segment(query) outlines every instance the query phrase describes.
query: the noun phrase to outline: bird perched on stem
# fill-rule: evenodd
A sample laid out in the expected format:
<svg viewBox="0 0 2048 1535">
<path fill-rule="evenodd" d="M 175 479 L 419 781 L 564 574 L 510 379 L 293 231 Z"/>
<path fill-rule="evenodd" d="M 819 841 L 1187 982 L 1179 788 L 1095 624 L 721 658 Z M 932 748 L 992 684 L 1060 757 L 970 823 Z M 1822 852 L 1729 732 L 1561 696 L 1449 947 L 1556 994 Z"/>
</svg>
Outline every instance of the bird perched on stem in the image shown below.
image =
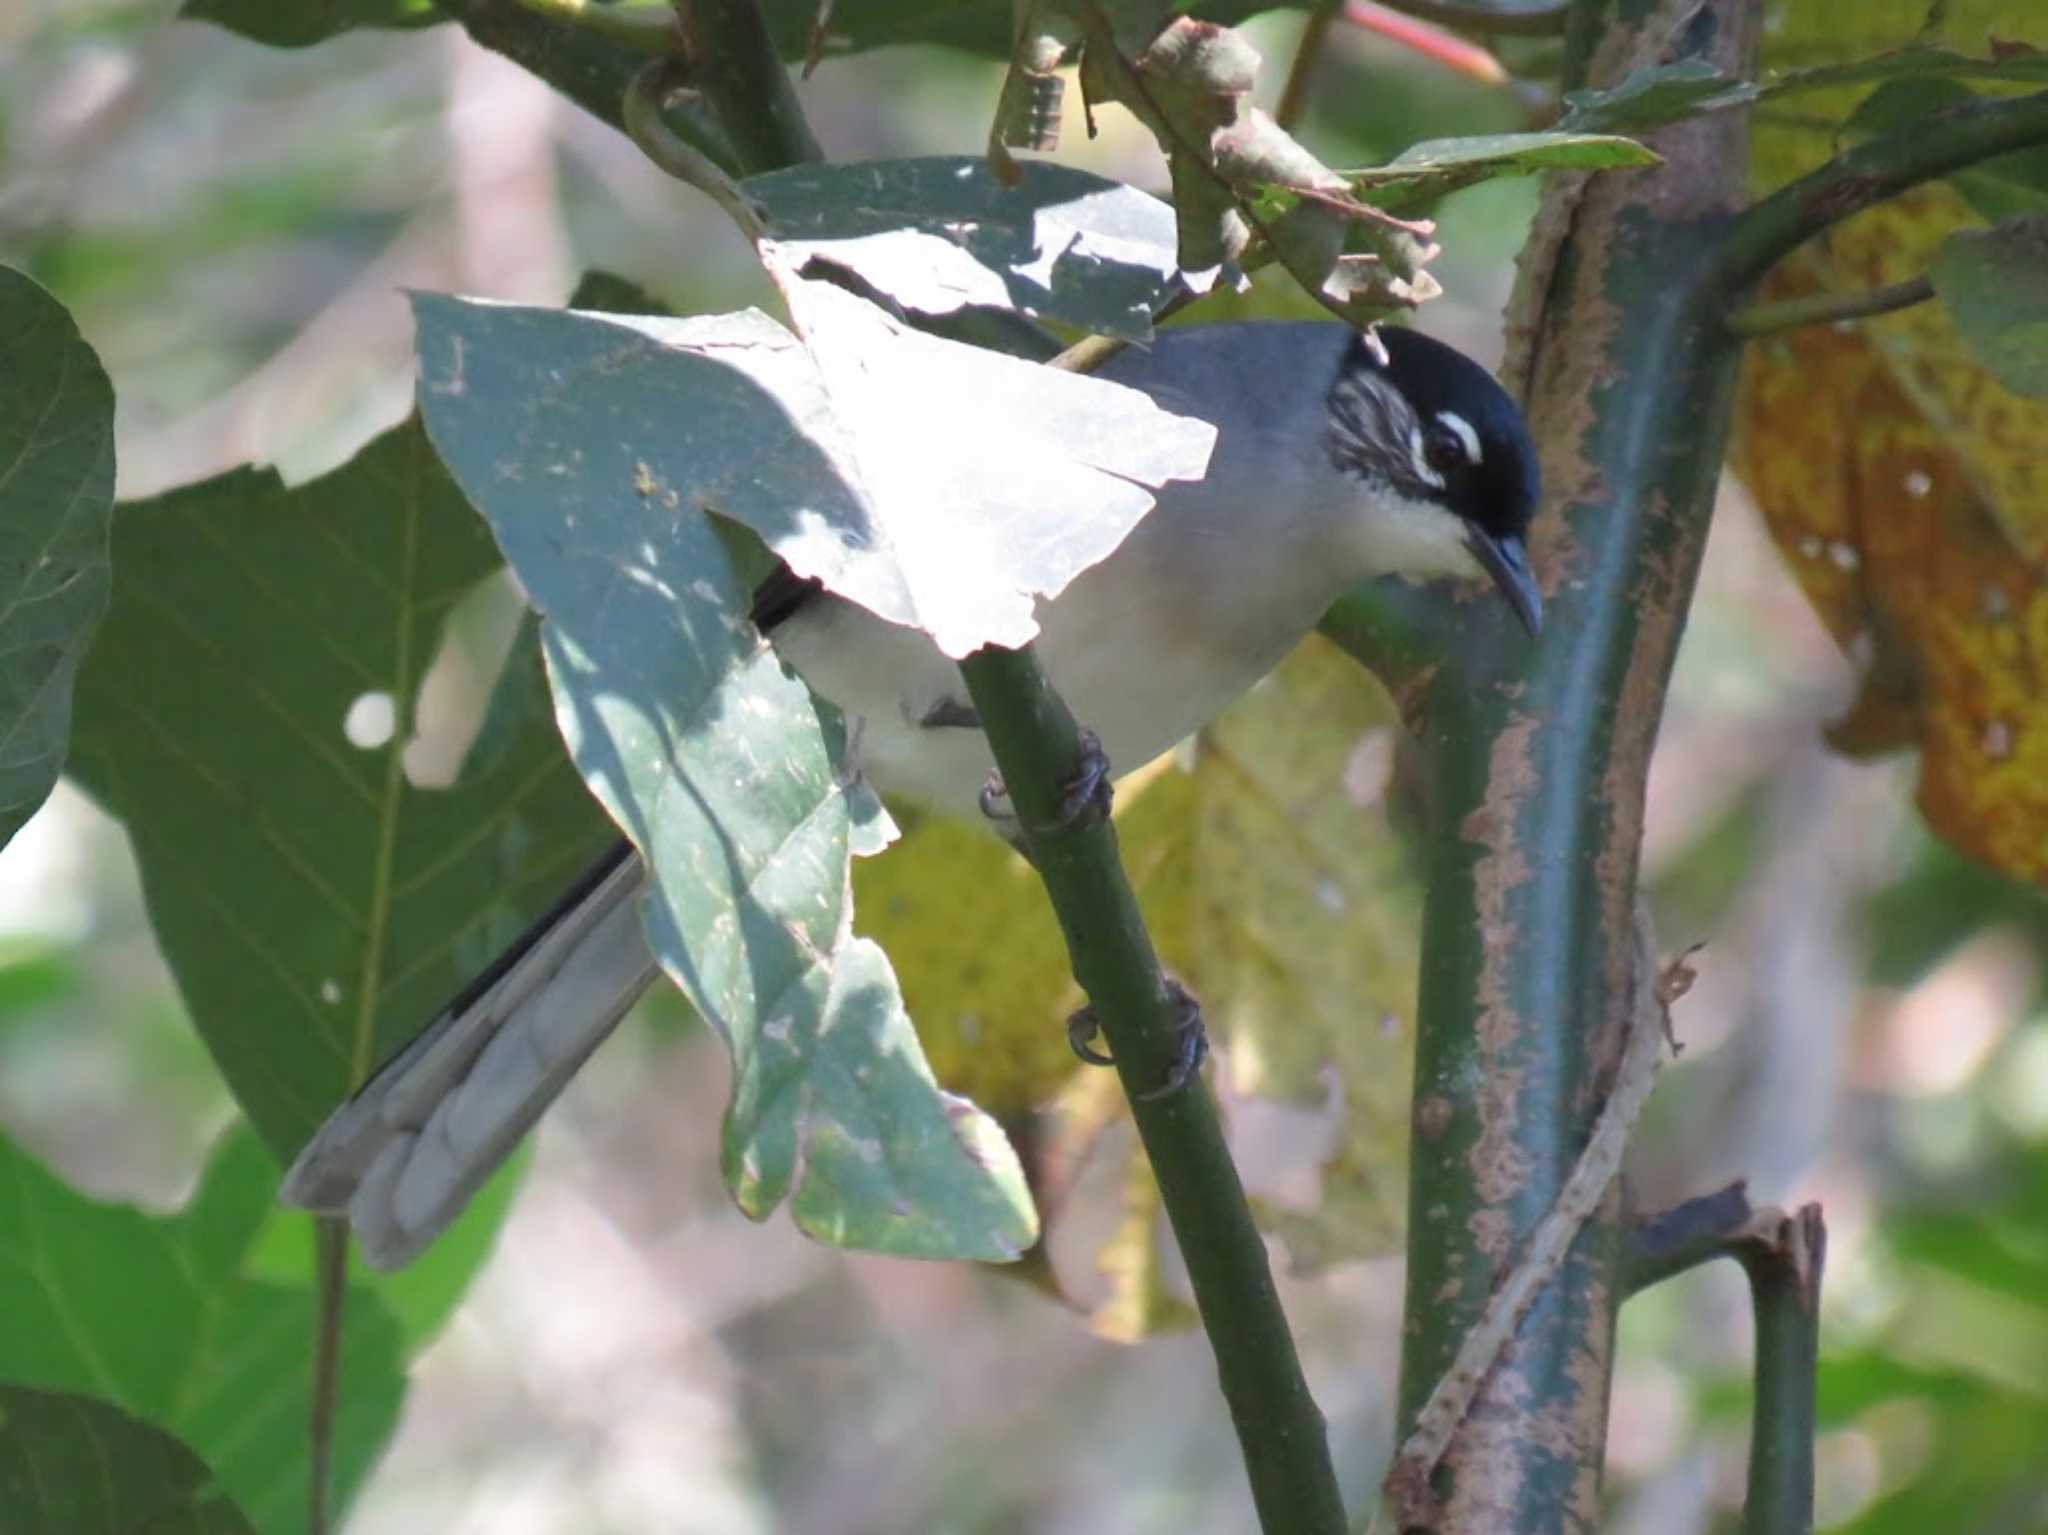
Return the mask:
<svg viewBox="0 0 2048 1535">
<path fill-rule="evenodd" d="M 1524 543 L 1540 490 L 1534 449 L 1517 408 L 1490 374 L 1456 350 L 1413 331 L 1388 329 L 1373 339 L 1329 323 L 1220 325 L 1176 330 L 1116 356 L 1098 375 L 1145 393 L 1166 410 L 1212 423 L 1218 436 L 1204 478 L 1166 483 L 1152 509 L 1116 550 L 1039 607 L 1036 652 L 1050 679 L 1114 764 L 1136 768 L 1192 733 L 1268 673 L 1352 584 L 1379 576 L 1490 582 L 1531 637 L 1540 629 L 1540 598 Z M 373 1266 L 407 1264 L 451 1221 L 658 973 L 633 900 L 647 876 L 637 853 L 622 840 L 328 1120 L 294 1161 L 280 1196 L 292 1206 L 349 1216 Z M 784 571 L 757 593 L 753 617 L 810 689 L 847 713 L 858 768 L 882 795 L 953 814 L 978 815 L 992 760 L 957 667 L 921 631 L 892 624 Z"/>
</svg>

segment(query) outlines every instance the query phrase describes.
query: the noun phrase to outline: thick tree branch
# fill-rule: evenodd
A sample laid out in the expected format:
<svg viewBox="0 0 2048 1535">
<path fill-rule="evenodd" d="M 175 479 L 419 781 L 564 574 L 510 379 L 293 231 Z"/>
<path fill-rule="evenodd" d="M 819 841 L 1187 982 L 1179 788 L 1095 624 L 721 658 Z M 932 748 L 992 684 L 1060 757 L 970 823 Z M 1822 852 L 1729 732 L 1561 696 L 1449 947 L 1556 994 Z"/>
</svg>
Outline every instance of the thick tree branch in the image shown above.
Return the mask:
<svg viewBox="0 0 2048 1535">
<path fill-rule="evenodd" d="M 1088 996 L 1116 1064 L 1184 1261 L 1240 1442 L 1262 1528 L 1270 1535 L 1340 1535 L 1346 1524 L 1321 1416 L 1302 1374 L 1266 1256 L 1206 1086 L 1197 1075 L 1181 1090 L 1155 1096 L 1179 1060 L 1183 1021 L 1118 858 L 1115 827 L 1106 815 L 1071 815 L 1062 800 L 1083 758 L 1080 730 L 1027 651 L 983 650 L 962 663 L 962 673 L 984 725 L 1023 834 L 1066 938 L 1073 972 Z"/>
<path fill-rule="evenodd" d="M 1932 299 L 1936 295 L 1931 279 L 1924 275 L 1881 288 L 1843 293 L 1826 293 L 1746 307 L 1729 315 L 1724 323 L 1732 333 L 1750 339 L 1808 325 L 1869 318 L 1907 308 Z"/>
<path fill-rule="evenodd" d="M 1747 161 L 1741 120 L 1729 116 L 1665 128 L 1652 140 L 1666 164 L 1628 177 L 1595 177 L 1573 208 L 1562 254 L 1529 311 L 1539 324 L 1528 410 L 1542 452 L 1547 497 L 1532 540 L 1548 607 L 1544 638 L 1531 650 L 1489 606 L 1434 617 L 1399 589 L 1362 596 L 1329 625 L 1394 683 L 1426 758 L 1425 856 L 1428 866 L 1410 1187 L 1410 1254 L 1399 1421 L 1404 1438 L 1572 1172 L 1609 1087 L 1640 979 L 1633 928 L 1644 788 L 1663 695 L 1697 568 L 1725 440 L 1735 349 L 1687 303 L 1713 239 L 1739 201 Z M 1458 1532 L 1585 1531 L 1596 1527 L 1624 1227 L 1612 1193 L 1586 1224 L 1486 1379 L 1433 1479 L 1439 1529 Z M 1668 7 L 1580 0 L 1570 37 L 1597 48 L 1596 85 L 1656 37 L 1677 40 Z M 1756 19 L 1748 0 L 1706 0 L 1682 38 L 1711 64 L 1738 75 L 1751 68 Z"/>
</svg>

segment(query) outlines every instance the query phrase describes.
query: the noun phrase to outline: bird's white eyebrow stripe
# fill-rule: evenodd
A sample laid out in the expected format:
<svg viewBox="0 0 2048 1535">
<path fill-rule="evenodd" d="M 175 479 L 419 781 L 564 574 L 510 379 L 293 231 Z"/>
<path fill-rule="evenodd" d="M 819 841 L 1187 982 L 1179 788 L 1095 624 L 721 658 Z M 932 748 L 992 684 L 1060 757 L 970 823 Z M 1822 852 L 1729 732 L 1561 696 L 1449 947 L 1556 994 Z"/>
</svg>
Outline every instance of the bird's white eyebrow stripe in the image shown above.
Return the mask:
<svg viewBox="0 0 2048 1535">
<path fill-rule="evenodd" d="M 1435 415 L 1435 420 L 1452 430 L 1459 438 L 1469 464 L 1478 465 L 1482 460 L 1482 450 L 1477 432 L 1463 417 L 1449 410 L 1440 410 Z"/>
<path fill-rule="evenodd" d="M 1428 462 L 1423 431 L 1419 426 L 1411 426 L 1409 437 L 1409 443 L 1412 466 L 1420 479 L 1440 489 L 1444 488 L 1445 482 L 1443 475 L 1435 470 Z"/>
</svg>

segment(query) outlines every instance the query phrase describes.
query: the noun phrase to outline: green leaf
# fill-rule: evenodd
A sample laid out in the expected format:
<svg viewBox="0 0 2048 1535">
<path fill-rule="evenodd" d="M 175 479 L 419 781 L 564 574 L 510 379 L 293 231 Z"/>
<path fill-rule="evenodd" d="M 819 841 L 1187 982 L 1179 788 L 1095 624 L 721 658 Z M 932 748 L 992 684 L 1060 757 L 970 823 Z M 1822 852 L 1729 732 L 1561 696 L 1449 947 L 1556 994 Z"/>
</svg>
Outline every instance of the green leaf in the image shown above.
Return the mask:
<svg viewBox="0 0 2048 1535">
<path fill-rule="evenodd" d="M 721 1160 L 740 1208 L 760 1219 L 787 1197 L 802 1229 L 841 1245 L 926 1257 L 1014 1258 L 1036 1231 L 1016 1160 L 992 1120 L 936 1088 L 881 950 L 847 931 L 847 845 L 881 814 L 863 787 L 841 780 L 842 723 L 790 675 L 745 619 L 750 599 L 702 508 L 756 498 L 788 520 L 846 495 L 807 438 L 792 433 L 775 400 L 730 367 L 652 344 L 653 334 L 700 334 L 725 322 L 608 321 L 419 297 L 422 410 L 437 447 L 487 517 L 542 619 L 558 717 L 586 779 L 645 854 L 658 883 L 643 909 L 653 952 L 734 1051 L 735 1071 Z"/>
<path fill-rule="evenodd" d="M 110 1404 L 85 1395 L 0 1385 L 0 1526 L 14 1535 L 249 1535 L 253 1528 L 215 1483 L 206 1466 L 178 1439 Z"/>
<path fill-rule="evenodd" d="M 292 488 L 267 471 L 241 470 L 118 510 L 113 608 L 80 680 L 76 776 L 128 825 L 154 927 L 196 1025 L 250 1119 L 281 1159 L 291 1156 L 323 1117 L 510 940 L 602 846 L 609 834 L 545 719 L 530 719 L 469 763 L 452 789 L 414 787 L 404 766 L 418 692 L 451 608 L 498 563 L 487 533 L 441 467 L 413 421 L 378 437 L 341 470 Z M 346 718 L 381 699 L 396 723 L 387 740 L 359 748 L 343 733 Z"/>
<path fill-rule="evenodd" d="M 1568 91 L 1562 100 L 1566 110 L 1556 126 L 1563 132 L 1609 132 L 1619 129 L 1648 127 L 1682 118 L 1702 110 L 1715 110 L 1755 96 L 1757 87 L 1739 81 L 1701 60 L 1693 59 L 1641 69 L 1609 89 Z"/>
<path fill-rule="evenodd" d="M 166 1219 L 91 1200 L 70 1189 L 12 1143 L 0 1143 L 0 1379 L 54 1391 L 87 1392 L 175 1434 L 212 1467 L 221 1488 L 265 1535 L 295 1535 L 302 1529 L 311 1467 L 305 1420 L 312 1389 L 316 1304 L 312 1290 L 251 1280 L 243 1263 L 272 1208 L 279 1170 L 254 1136 L 238 1129 L 223 1140 L 188 1208 Z M 404 1383 L 397 1330 L 370 1291 L 349 1288 L 340 1364 L 348 1386 L 335 1423 L 333 1479 L 342 1501 L 359 1483 L 396 1421 Z M 16 1529 L 0 1510 L 0 1528 Z"/>
<path fill-rule="evenodd" d="M 1022 162 L 1015 187 L 998 182 L 983 157 L 943 156 L 888 161 L 800 166 L 751 178 L 742 184 L 797 270 L 813 259 L 850 273 L 906 309 L 929 315 L 948 315 L 964 307 L 1006 309 L 1136 341 L 1150 337 L 1152 314 L 1179 285 L 1174 209 L 1151 195 L 1082 171 L 1043 161 Z"/>
<path fill-rule="evenodd" d="M 1929 274 L 1966 344 L 2002 386 L 2016 394 L 2048 399 L 2048 214 L 2011 219 L 1985 231 L 1959 231 L 1943 243 Z"/>
<path fill-rule="evenodd" d="M 182 0 L 178 14 L 181 19 L 208 22 L 273 47 L 307 47 L 353 29 L 412 29 L 433 25 L 448 19 L 430 0 Z"/>
<path fill-rule="evenodd" d="M 4 845 L 46 798 L 65 762 L 76 670 L 106 606 L 109 583 L 107 544 L 114 471 L 112 391 L 105 373 L 63 308 L 31 279 L 0 266 L 0 845 Z"/>
<path fill-rule="evenodd" d="M 1457 190 L 1489 180 L 1560 170 L 1588 171 L 1651 166 L 1661 163 L 1661 156 L 1631 139 L 1595 133 L 1548 132 L 1483 136 L 1425 141 L 1414 145 L 1386 165 L 1342 172 L 1359 196 L 1387 211 L 1399 212 L 1433 202 Z"/>
<path fill-rule="evenodd" d="M 1567 131 L 1637 129 L 1766 100 L 1900 80 L 1972 78 L 2022 84 L 2048 83 L 2048 52 L 2017 45 L 1999 54 L 1985 58 L 1930 45 L 1898 48 L 1842 63 L 1784 72 L 1764 82 L 1737 81 L 1696 60 L 1645 68 L 1606 90 L 1570 92 L 1563 98 L 1567 110 L 1556 126 Z"/>
</svg>

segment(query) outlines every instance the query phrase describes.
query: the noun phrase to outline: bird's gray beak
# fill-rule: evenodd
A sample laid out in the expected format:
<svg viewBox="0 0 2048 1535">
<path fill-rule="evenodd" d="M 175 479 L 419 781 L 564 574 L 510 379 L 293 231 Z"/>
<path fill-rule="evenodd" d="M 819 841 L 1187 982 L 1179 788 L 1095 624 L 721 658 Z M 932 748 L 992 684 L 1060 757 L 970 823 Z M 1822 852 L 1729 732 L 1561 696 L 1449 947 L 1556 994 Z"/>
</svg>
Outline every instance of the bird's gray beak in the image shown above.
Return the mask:
<svg viewBox="0 0 2048 1535">
<path fill-rule="evenodd" d="M 1476 528 L 1468 536 L 1468 546 L 1510 606 L 1517 618 L 1532 637 L 1539 635 L 1541 628 L 1541 596 L 1528 562 L 1525 544 L 1520 538 L 1511 536 L 1497 539 Z"/>
</svg>

